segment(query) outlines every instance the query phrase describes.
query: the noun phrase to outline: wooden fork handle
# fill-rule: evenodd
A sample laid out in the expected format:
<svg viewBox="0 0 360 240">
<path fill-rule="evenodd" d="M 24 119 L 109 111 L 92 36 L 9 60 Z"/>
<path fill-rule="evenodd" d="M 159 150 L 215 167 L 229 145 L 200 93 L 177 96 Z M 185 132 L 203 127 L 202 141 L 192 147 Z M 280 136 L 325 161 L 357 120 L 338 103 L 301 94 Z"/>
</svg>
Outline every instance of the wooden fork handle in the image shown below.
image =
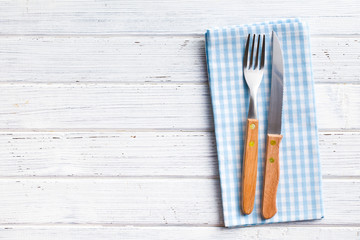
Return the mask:
<svg viewBox="0 0 360 240">
<path fill-rule="evenodd" d="M 276 204 L 276 200 L 277 190 L 279 179 L 279 150 L 280 142 L 282 138 L 282 135 L 272 134 L 267 134 L 267 138 L 266 161 L 265 166 L 263 187 L 262 202 L 262 214 L 263 218 L 267 219 L 271 218 L 275 215 L 277 211 Z"/>
<path fill-rule="evenodd" d="M 249 214 L 253 211 L 255 196 L 256 185 L 257 171 L 258 144 L 258 129 L 259 123 L 257 119 L 247 119 L 246 137 L 245 141 L 244 150 L 243 166 L 242 179 L 242 212 L 245 214 Z"/>
</svg>

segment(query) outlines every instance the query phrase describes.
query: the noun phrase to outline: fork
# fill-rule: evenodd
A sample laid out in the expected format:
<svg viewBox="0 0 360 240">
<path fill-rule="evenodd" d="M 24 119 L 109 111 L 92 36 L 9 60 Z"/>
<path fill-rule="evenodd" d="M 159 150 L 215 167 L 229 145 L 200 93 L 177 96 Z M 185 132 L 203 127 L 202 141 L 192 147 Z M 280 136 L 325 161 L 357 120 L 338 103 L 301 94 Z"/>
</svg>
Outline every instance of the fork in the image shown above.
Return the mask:
<svg viewBox="0 0 360 240">
<path fill-rule="evenodd" d="M 265 58 L 265 35 L 262 35 L 262 44 L 260 60 L 260 65 L 259 62 L 259 57 L 261 36 L 258 34 L 257 48 L 255 45 L 255 40 L 256 36 L 254 33 L 253 37 L 250 57 L 248 57 L 249 53 L 249 47 L 251 36 L 249 33 L 246 43 L 243 64 L 243 73 L 250 92 L 250 101 L 247 121 L 246 136 L 244 150 L 242 181 L 242 212 L 245 214 L 249 214 L 253 211 L 255 196 L 257 172 L 258 138 L 258 132 L 259 122 L 257 118 L 257 94 L 258 88 L 263 78 L 263 73 Z M 253 58 L 255 46 L 256 48 L 256 52 L 255 61 Z"/>
</svg>

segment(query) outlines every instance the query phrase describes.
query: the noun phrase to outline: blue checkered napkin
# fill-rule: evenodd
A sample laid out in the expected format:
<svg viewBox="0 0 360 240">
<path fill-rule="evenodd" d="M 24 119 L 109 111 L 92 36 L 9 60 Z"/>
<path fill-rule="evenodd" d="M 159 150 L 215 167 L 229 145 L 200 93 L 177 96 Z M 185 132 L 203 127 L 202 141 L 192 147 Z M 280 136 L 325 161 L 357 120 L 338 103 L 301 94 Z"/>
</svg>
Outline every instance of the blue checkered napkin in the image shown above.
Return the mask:
<svg viewBox="0 0 360 240">
<path fill-rule="evenodd" d="M 269 223 L 316 219 L 323 218 L 321 186 L 321 177 L 318 145 L 317 124 L 315 111 L 314 88 L 311 61 L 308 26 L 295 18 L 281 21 L 208 30 L 206 34 L 206 49 L 209 79 L 214 117 L 224 217 L 226 227 L 242 226 Z M 255 204 L 253 212 L 249 215 L 242 215 L 240 206 L 241 172 L 245 131 L 249 101 L 249 94 L 247 85 L 243 78 L 242 65 L 243 54 L 248 33 L 257 34 L 264 33 L 266 37 L 266 53 L 264 78 L 259 88 L 258 97 L 259 139 L 258 169 Z M 283 138 L 280 147 L 280 178 L 277 195 L 277 203 L 278 213 L 272 218 L 264 221 L 261 217 L 261 196 L 263 184 L 263 174 L 266 146 L 267 121 L 271 82 L 271 33 L 274 29 L 281 41 L 284 57 L 284 89 L 282 131 Z"/>
</svg>

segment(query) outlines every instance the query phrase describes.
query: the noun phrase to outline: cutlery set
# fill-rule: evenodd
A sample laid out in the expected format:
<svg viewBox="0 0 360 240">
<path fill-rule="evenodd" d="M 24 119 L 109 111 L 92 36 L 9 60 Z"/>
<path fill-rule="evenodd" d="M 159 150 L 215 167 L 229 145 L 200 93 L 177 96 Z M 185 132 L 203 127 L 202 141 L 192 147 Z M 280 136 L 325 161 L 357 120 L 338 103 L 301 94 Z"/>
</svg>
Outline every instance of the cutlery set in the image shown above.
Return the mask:
<svg viewBox="0 0 360 240">
<path fill-rule="evenodd" d="M 259 23 L 222 27 L 207 30 L 205 36 L 205 49 L 214 120 L 224 221 L 225 227 L 240 227 L 252 225 L 320 219 L 324 216 L 321 187 L 321 167 L 320 163 L 314 86 L 311 58 L 309 29 L 307 24 L 298 19 L 285 19 Z"/>
<path fill-rule="evenodd" d="M 243 163 L 242 182 L 242 200 L 241 207 L 244 214 L 249 214 L 253 211 L 254 205 L 257 173 L 258 151 L 258 135 L 259 121 L 257 118 L 257 91 L 263 78 L 264 73 L 265 55 L 265 35 L 258 35 L 256 45 L 256 34 L 253 35 L 252 45 L 250 50 L 250 42 L 251 36 L 249 33 L 246 43 L 243 61 L 243 69 L 244 77 L 249 89 L 250 95 L 250 101 L 247 121 Z M 283 57 L 279 39 L 274 31 L 272 34 L 272 66 L 271 89 L 270 101 L 268 117 L 268 123 L 266 147 L 266 155 L 263 185 L 261 215 L 266 219 L 272 218 L 277 213 L 276 202 L 276 196 L 280 173 L 279 162 L 279 148 L 282 137 L 281 132 L 281 125 L 283 98 Z M 260 42 L 262 46 L 260 51 Z"/>
</svg>

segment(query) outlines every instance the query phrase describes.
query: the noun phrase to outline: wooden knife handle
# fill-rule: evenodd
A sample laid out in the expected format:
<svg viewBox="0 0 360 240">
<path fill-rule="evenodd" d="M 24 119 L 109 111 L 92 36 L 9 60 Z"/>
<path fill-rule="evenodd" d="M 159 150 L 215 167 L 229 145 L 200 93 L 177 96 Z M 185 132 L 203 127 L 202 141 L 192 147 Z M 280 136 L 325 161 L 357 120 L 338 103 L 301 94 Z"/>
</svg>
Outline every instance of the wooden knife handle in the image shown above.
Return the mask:
<svg viewBox="0 0 360 240">
<path fill-rule="evenodd" d="M 282 138 L 282 135 L 272 134 L 267 134 L 267 141 L 266 158 L 264 176 L 263 188 L 262 203 L 262 214 L 263 218 L 268 219 L 273 217 L 277 213 L 276 202 L 277 188 L 278 186 L 280 170 L 279 165 L 279 150 L 280 142 Z"/>
<path fill-rule="evenodd" d="M 243 166 L 242 179 L 242 212 L 245 214 L 249 214 L 252 212 L 254 205 L 256 185 L 257 171 L 258 144 L 258 119 L 247 119 L 246 137 L 245 141 L 244 150 Z"/>
</svg>

